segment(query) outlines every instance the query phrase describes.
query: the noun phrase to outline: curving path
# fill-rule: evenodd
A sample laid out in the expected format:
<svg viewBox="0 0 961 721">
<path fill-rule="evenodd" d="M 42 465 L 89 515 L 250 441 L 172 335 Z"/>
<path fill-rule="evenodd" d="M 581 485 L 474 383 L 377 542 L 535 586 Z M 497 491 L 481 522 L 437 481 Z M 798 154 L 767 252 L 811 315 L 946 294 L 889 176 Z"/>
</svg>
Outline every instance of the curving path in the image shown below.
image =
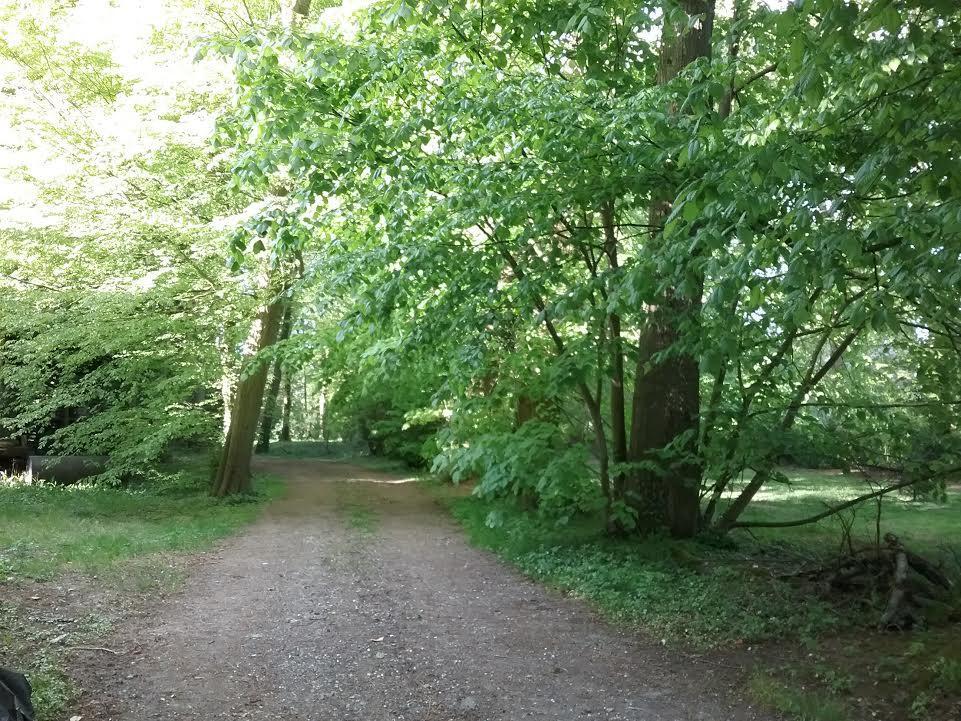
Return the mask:
<svg viewBox="0 0 961 721">
<path fill-rule="evenodd" d="M 150 614 L 117 632 L 138 649 L 80 672 L 85 689 L 101 689 L 84 703 L 84 717 L 125 721 L 169 720 L 282 719 L 286 721 L 428 721 L 541 720 L 731 721 L 766 717 L 751 709 L 731 706 L 716 693 L 731 676 L 719 663 L 687 658 L 603 623 L 582 604 L 530 582 L 483 551 L 467 546 L 460 530 L 422 489 L 396 476 L 323 460 L 263 459 L 260 467 L 288 481 L 288 495 L 270 506 L 259 521 L 200 560 L 182 590 L 154 606 Z"/>
</svg>

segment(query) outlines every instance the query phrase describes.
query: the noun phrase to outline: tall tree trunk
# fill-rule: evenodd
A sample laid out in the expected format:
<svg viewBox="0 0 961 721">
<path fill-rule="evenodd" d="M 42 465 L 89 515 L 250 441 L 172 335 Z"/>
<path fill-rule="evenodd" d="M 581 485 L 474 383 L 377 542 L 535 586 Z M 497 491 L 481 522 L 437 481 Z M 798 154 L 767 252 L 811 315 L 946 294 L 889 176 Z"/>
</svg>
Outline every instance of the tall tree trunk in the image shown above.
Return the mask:
<svg viewBox="0 0 961 721">
<path fill-rule="evenodd" d="M 696 288 L 690 297 L 683 297 L 670 290 L 650 312 L 639 340 L 632 415 L 630 459 L 635 462 L 646 461 L 652 465 L 635 472 L 626 499 L 635 507 L 642 531 L 666 525 L 676 537 L 691 537 L 698 531 L 701 468 L 696 456 L 700 409 L 698 359 L 687 350 L 665 362 L 656 356 L 679 342 L 681 323 L 697 316 L 701 303 L 700 292 Z M 665 13 L 657 81 L 662 85 L 669 83 L 689 64 L 700 58 L 710 56 L 715 0 L 676 0 L 676 5 L 696 21 L 691 25 L 677 14 Z M 670 212 L 675 190 L 667 187 L 661 196 L 653 200 L 649 213 L 651 227 L 662 227 Z M 662 236 L 652 242 L 663 242 Z"/>
<path fill-rule="evenodd" d="M 274 361 L 270 386 L 269 386 L 263 408 L 261 419 L 260 432 L 256 448 L 257 453 L 268 453 L 270 444 L 270 439 L 276 419 L 276 413 L 283 372 L 281 359 L 277 357 Z M 293 325 L 292 305 L 289 300 L 285 305 L 283 319 L 278 337 L 278 342 L 283 342 L 289 338 Z"/>
<path fill-rule="evenodd" d="M 279 435 L 280 442 L 291 442 L 291 427 L 290 427 L 292 403 L 293 399 L 292 394 L 292 385 L 290 373 L 288 372 L 284 374 L 284 400 L 281 429 Z"/>
<path fill-rule="evenodd" d="M 326 388 L 321 388 L 319 403 L 321 438 L 326 444 L 329 444 L 328 409 L 329 407 L 329 400 Z"/>
<path fill-rule="evenodd" d="M 236 390 L 230 424 L 217 473 L 214 480 L 212 490 L 215 495 L 222 496 L 251 490 L 251 472 L 250 465 L 265 393 L 268 369 L 267 364 L 260 364 L 254 372 L 242 376 Z M 277 340 L 289 302 L 285 295 L 279 295 L 270 300 L 260 318 L 259 340 L 256 345 L 258 353 L 274 344 Z M 283 24 L 294 30 L 300 21 L 306 19 L 312 0 L 285 0 L 281 6 L 281 17 Z M 268 294 L 277 290 L 268 284 Z"/>
<path fill-rule="evenodd" d="M 222 496 L 250 491 L 251 485 L 251 472 L 250 465 L 257 426 L 265 389 L 268 368 L 266 364 L 260 364 L 253 372 L 243 373 L 236 389 L 229 428 L 217 472 L 212 485 L 213 495 Z M 276 342 L 286 302 L 283 298 L 273 298 L 260 316 L 258 340 L 256 346 L 258 353 Z M 247 363 L 254 361 L 252 356 L 247 358 Z"/>
<path fill-rule="evenodd" d="M 529 421 L 534 419 L 536 414 L 536 403 L 532 397 L 522 392 L 517 394 L 515 401 L 514 418 L 514 430 L 519 428 Z"/>
<path fill-rule="evenodd" d="M 612 451 L 612 460 L 617 467 L 612 475 L 612 493 L 615 499 L 623 499 L 626 477 L 623 466 L 628 460 L 627 434 L 625 410 L 625 377 L 623 344 L 621 334 L 621 319 L 619 314 L 613 312 L 608 314 L 607 322 L 610 339 L 610 361 L 611 367 L 610 390 L 610 416 Z M 602 227 L 604 238 L 604 251 L 611 269 L 615 274 L 619 266 L 618 253 L 618 243 L 615 225 L 615 210 L 613 202 L 607 202 L 602 206 L 601 213 Z"/>
</svg>

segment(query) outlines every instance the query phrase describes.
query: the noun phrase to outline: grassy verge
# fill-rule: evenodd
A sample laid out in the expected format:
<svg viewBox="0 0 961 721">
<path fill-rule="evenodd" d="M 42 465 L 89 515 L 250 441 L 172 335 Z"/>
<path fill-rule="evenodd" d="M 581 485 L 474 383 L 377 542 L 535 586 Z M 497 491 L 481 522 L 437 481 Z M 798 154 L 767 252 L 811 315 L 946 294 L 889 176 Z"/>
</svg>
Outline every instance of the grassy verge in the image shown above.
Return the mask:
<svg viewBox="0 0 961 721">
<path fill-rule="evenodd" d="M 109 618 L 85 611 L 74 617 L 72 609 L 57 607 L 67 585 L 94 584 L 98 592 L 119 595 L 169 590 L 182 582 L 183 572 L 170 556 L 204 549 L 253 520 L 265 501 L 280 494 L 282 484 L 269 478 L 258 479 L 258 495 L 230 501 L 212 499 L 207 493 L 207 469 L 201 458 L 183 463 L 167 483 L 134 489 L 79 485 L 63 487 L 0 481 L 0 507 L 3 519 L 0 529 L 0 664 L 24 670 L 34 687 L 34 699 L 40 720 L 58 718 L 74 693 L 63 667 L 63 650 L 68 644 L 91 643 L 109 630 Z M 56 600 L 45 598 L 47 587 Z M 25 596 L 17 587 L 30 589 Z"/>
<path fill-rule="evenodd" d="M 769 672 L 756 672 L 749 681 L 749 691 L 752 697 L 762 704 L 798 721 L 848 721 L 849 717 L 846 703 L 834 693 L 826 695 L 819 693 L 811 693 L 794 681 L 786 682 Z"/>
<path fill-rule="evenodd" d="M 31 486 L 14 484 L 0 485 L 0 505 L 4 510 L 4 522 L 0 527 L 0 577 L 10 581 L 21 579 L 48 580 L 68 570 L 92 575 L 108 574 L 129 559 L 167 552 L 188 552 L 206 547 L 252 520 L 259 511 L 259 502 L 277 494 L 280 485 L 268 479 L 260 480 L 260 496 L 233 501 L 216 500 L 207 495 L 204 476 L 191 469 L 187 478 L 197 480 L 194 484 L 180 483 L 175 486 L 133 490 L 82 485 L 63 487 L 48 485 Z"/>
<path fill-rule="evenodd" d="M 0 665 L 14 668 L 26 674 L 32 686 L 32 701 L 37 713 L 38 721 L 60 718 L 66 706 L 76 694 L 72 681 L 64 670 L 64 650 L 77 645 L 93 643 L 110 630 L 110 622 L 106 617 L 97 613 L 87 613 L 73 618 L 69 612 L 55 606 L 43 609 L 0 602 Z"/>
<path fill-rule="evenodd" d="M 484 500 L 439 486 L 435 488 L 476 545 L 489 549 L 537 580 L 586 600 L 615 622 L 626 623 L 662 640 L 729 653 L 750 645 L 768 668 L 751 676 L 744 691 L 754 700 L 798 721 L 852 721 L 862 718 L 923 721 L 961 717 L 961 649 L 958 625 L 900 634 L 881 634 L 874 629 L 884 598 L 854 600 L 825 597 L 787 578 L 791 570 L 832 557 L 839 550 L 843 535 L 840 520 L 827 520 L 806 527 L 732 533 L 731 543 L 677 542 L 662 538 L 617 541 L 606 537 L 598 519 L 582 518 L 558 528 L 509 502 Z M 881 507 L 881 533 L 895 532 L 911 549 L 934 558 L 954 559 L 951 545 L 961 544 L 961 494 L 954 490 L 946 504 L 914 503 L 892 496 Z M 761 520 L 791 520 L 819 513 L 826 506 L 865 493 L 865 481 L 829 472 L 789 470 L 790 484 L 767 489 L 746 517 Z M 845 517 L 854 546 L 872 543 L 876 533 L 876 506 L 867 505 Z"/>
<path fill-rule="evenodd" d="M 748 687 L 751 697 L 799 721 L 855 721 L 868 718 L 895 721 L 944 721 L 961 718 L 961 647 L 958 643 L 958 627 L 939 627 L 903 634 L 882 634 L 850 629 L 834 638 L 824 638 L 802 658 L 788 653 L 751 678 Z"/>
<path fill-rule="evenodd" d="M 447 501 L 474 544 L 491 550 L 532 577 L 588 601 L 613 620 L 634 625 L 670 641 L 683 641 L 700 648 L 749 643 L 782 636 L 812 637 L 836 626 L 840 619 L 826 604 L 801 601 L 792 585 L 769 578 L 749 558 L 732 551 L 693 542 L 681 543 L 662 538 L 640 541 L 607 539 L 599 523 L 589 518 L 559 527 L 543 522 L 510 503 L 483 501 L 474 497 L 455 497 Z"/>
</svg>

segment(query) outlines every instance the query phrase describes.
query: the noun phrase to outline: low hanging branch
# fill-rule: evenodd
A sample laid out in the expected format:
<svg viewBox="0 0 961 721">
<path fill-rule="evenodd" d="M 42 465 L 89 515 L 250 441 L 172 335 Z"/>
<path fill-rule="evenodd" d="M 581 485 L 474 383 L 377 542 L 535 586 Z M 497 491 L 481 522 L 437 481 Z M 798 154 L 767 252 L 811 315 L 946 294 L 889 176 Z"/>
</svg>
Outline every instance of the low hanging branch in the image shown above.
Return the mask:
<svg viewBox="0 0 961 721">
<path fill-rule="evenodd" d="M 837 514 L 847 509 L 862 503 L 917 484 L 939 476 L 949 475 L 961 471 L 961 465 L 943 471 L 933 476 L 905 480 L 828 508 L 822 512 L 806 518 L 788 521 L 738 521 L 732 524 L 729 528 L 780 528 L 793 527 L 815 523 L 823 519 Z"/>
<path fill-rule="evenodd" d="M 908 481 L 904 481 L 855 498 L 835 506 L 831 506 L 822 512 L 810 517 L 788 521 L 738 521 L 731 525 L 731 528 L 778 528 L 793 527 L 815 523 L 823 519 L 837 514 L 849 508 L 864 502 L 910 486 L 920 482 L 920 479 L 913 479 Z"/>
</svg>

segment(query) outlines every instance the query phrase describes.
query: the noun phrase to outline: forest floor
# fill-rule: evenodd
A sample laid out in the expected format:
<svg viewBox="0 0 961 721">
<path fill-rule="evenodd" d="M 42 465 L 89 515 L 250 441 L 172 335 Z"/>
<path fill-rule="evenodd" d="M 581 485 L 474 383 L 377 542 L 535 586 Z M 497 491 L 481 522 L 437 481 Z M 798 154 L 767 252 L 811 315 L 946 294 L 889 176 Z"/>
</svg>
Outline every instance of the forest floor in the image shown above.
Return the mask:
<svg viewBox="0 0 961 721">
<path fill-rule="evenodd" d="M 771 718 L 736 697 L 750 671 L 748 660 L 712 654 L 692 655 L 607 624 L 584 604 L 525 578 L 486 552 L 467 545 L 463 534 L 426 489 L 400 474 L 324 460 L 270 458 L 257 461 L 261 470 L 287 481 L 287 492 L 244 532 L 189 560 L 184 585 L 176 592 L 132 602 L 95 648 L 77 650 L 69 669 L 82 693 L 67 717 L 122 721 L 269 718 L 324 721 L 540 719 L 554 721 L 585 719 L 664 721 L 729 721 Z M 111 603 L 91 588 L 86 604 Z M 43 599 L 50 612 L 68 613 L 54 600 Z"/>
</svg>

